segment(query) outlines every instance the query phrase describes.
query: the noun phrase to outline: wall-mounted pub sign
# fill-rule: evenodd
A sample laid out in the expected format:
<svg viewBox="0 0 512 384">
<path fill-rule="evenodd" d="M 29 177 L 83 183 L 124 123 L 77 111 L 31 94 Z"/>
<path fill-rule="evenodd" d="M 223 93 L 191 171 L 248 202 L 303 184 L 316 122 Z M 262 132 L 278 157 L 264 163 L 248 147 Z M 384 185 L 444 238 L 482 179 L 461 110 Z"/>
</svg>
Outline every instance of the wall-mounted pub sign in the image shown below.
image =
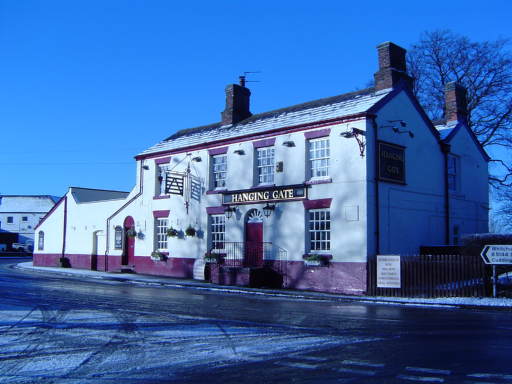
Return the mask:
<svg viewBox="0 0 512 384">
<path fill-rule="evenodd" d="M 379 180 L 389 182 L 405 184 L 405 148 L 399 145 L 382 142 L 378 142 L 378 162 Z"/>
<path fill-rule="evenodd" d="M 307 198 L 307 187 L 303 185 L 293 185 L 291 186 L 286 186 L 272 187 L 261 189 L 230 191 L 223 192 L 223 204 L 227 205 L 244 204 L 252 204 L 268 202 L 278 202 L 298 200 L 302 200 Z"/>
</svg>

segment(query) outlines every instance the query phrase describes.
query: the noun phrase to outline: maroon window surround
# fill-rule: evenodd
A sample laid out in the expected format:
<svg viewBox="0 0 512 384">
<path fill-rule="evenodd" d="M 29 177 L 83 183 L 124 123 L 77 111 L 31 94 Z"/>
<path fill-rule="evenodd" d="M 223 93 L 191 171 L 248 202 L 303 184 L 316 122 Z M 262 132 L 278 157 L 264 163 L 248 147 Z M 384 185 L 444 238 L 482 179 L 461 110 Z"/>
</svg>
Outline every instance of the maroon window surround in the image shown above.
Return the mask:
<svg viewBox="0 0 512 384">
<path fill-rule="evenodd" d="M 330 135 L 331 129 L 330 128 L 324 129 L 312 131 L 303 132 L 306 139 L 313 139 L 317 138 L 326 137 Z"/>
<path fill-rule="evenodd" d="M 164 218 L 169 216 L 170 210 L 156 210 L 158 211 L 153 211 L 153 217 L 156 218 Z"/>
<path fill-rule="evenodd" d="M 161 158 L 155 159 L 155 164 L 158 165 L 163 164 L 170 163 L 171 157 L 163 157 L 165 158 Z"/>
<path fill-rule="evenodd" d="M 226 146 L 227 147 L 222 147 L 211 149 L 208 150 L 209 155 L 212 156 L 218 155 L 225 154 L 228 152 L 228 147 Z"/>
<path fill-rule="evenodd" d="M 276 145 L 275 144 L 276 137 L 272 138 L 256 141 L 253 142 L 253 147 L 255 148 L 259 148 L 272 146 Z"/>
<path fill-rule="evenodd" d="M 226 207 L 222 206 L 217 206 L 215 207 L 206 207 L 207 214 L 211 215 L 220 214 L 224 214 L 225 212 Z"/>
<path fill-rule="evenodd" d="M 324 199 L 308 200 L 304 200 L 303 202 L 304 208 L 308 210 L 311 209 L 315 209 L 330 208 L 332 200 L 332 198 L 326 198 Z"/>
</svg>

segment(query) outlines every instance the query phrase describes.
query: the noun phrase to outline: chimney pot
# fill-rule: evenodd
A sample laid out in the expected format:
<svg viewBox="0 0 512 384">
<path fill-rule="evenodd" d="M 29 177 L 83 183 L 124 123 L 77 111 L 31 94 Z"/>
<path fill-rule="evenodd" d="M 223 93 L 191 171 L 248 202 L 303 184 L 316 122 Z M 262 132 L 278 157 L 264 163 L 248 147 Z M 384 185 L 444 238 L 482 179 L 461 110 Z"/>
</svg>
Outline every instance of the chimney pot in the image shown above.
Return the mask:
<svg viewBox="0 0 512 384">
<path fill-rule="evenodd" d="M 399 83 L 404 82 L 410 87 L 412 87 L 412 78 L 406 74 L 406 50 L 403 48 L 391 42 L 385 42 L 377 45 L 378 55 L 379 71 L 375 73 L 374 77 L 375 81 L 375 88 L 377 91 L 389 88 L 395 88 Z"/>
</svg>

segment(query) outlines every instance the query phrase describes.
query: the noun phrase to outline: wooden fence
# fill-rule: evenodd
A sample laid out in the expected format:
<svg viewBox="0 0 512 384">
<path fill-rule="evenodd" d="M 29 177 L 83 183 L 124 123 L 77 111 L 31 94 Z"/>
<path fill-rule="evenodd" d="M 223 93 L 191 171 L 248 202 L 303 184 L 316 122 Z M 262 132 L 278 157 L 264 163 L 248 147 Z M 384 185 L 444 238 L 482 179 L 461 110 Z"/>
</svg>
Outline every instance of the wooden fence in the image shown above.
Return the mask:
<svg viewBox="0 0 512 384">
<path fill-rule="evenodd" d="M 468 296 L 484 296 L 488 290 L 488 272 L 480 257 L 457 255 L 420 255 L 416 256 L 401 256 L 401 288 L 377 288 L 377 260 L 373 259 L 368 262 L 368 295 L 400 297 L 427 297 L 432 298 L 437 297 Z"/>
</svg>

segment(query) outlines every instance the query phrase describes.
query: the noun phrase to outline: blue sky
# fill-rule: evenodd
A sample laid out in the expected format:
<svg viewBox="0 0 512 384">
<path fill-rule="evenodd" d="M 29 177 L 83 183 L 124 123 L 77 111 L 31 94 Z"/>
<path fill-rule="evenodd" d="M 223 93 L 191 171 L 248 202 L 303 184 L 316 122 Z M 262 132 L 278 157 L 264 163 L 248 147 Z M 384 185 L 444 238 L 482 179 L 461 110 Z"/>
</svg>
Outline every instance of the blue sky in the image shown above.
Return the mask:
<svg viewBox="0 0 512 384">
<path fill-rule="evenodd" d="M 0 163 L 1 169 L 0 194 L 42 194 L 63 195 L 69 186 L 122 190 L 131 190 L 135 181 L 135 163 L 133 156 L 179 129 L 217 122 L 224 107 L 224 86 L 237 81 L 243 71 L 262 71 L 248 78 L 259 82 L 247 83 L 252 92 L 251 111 L 257 113 L 365 87 L 377 69 L 376 45 L 384 41 L 392 41 L 406 48 L 416 41 L 424 30 L 449 29 L 478 41 L 512 36 L 509 20 L 512 13 L 512 3 L 505 1 L 406 1 L 385 2 L 381 1 L 266 1 L 250 2 L 229 0 L 180 2 L 157 0 L 0 0 Z"/>
</svg>

